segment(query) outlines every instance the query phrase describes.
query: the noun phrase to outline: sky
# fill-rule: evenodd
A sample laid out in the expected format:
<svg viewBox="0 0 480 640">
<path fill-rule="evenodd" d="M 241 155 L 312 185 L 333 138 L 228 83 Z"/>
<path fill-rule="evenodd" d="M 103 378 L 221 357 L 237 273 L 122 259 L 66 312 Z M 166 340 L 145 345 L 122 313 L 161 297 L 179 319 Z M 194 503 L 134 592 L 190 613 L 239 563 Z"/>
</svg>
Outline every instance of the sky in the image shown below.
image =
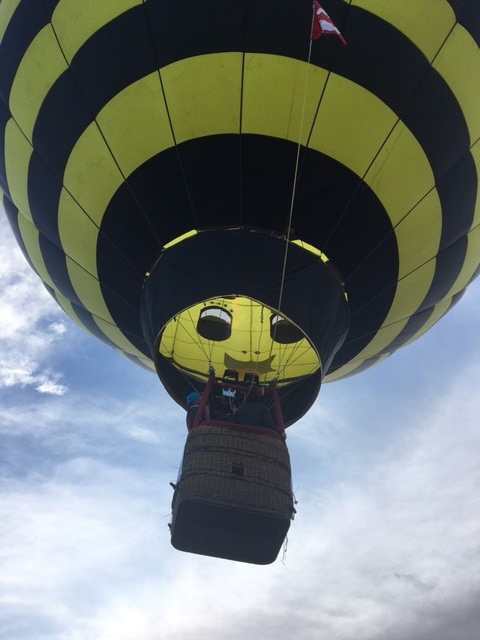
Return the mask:
<svg viewBox="0 0 480 640">
<path fill-rule="evenodd" d="M 480 633 L 480 395 L 477 388 L 480 377 L 480 282 L 474 283 L 451 313 L 422 338 L 377 367 L 346 380 L 324 385 L 313 408 L 287 432 L 298 511 L 289 531 L 287 548 L 272 565 L 257 566 L 175 551 L 169 540 L 170 502 L 186 435 L 184 411 L 168 397 L 155 375 L 142 370 L 79 329 L 53 302 L 18 250 L 4 216 L 0 219 L 0 640 L 275 640 L 293 637 L 298 640 L 478 640 Z"/>
</svg>

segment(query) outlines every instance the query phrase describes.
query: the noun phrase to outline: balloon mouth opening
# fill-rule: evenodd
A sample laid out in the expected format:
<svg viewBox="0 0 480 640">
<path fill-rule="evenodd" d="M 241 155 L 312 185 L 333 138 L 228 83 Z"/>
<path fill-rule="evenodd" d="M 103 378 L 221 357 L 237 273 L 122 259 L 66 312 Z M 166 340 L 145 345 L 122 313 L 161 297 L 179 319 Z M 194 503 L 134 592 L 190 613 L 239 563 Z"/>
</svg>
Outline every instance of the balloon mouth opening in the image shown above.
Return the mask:
<svg viewBox="0 0 480 640">
<path fill-rule="evenodd" d="M 225 370 L 236 370 L 241 379 L 246 375 L 253 374 L 258 376 L 260 385 L 275 382 L 282 386 L 315 373 L 322 367 L 319 354 L 302 329 L 280 312 L 250 297 L 232 294 L 204 300 L 185 309 L 169 320 L 159 334 L 155 356 L 167 361 L 178 370 L 201 381 L 206 381 L 210 371 L 214 370 L 217 376 L 223 376 Z"/>
</svg>

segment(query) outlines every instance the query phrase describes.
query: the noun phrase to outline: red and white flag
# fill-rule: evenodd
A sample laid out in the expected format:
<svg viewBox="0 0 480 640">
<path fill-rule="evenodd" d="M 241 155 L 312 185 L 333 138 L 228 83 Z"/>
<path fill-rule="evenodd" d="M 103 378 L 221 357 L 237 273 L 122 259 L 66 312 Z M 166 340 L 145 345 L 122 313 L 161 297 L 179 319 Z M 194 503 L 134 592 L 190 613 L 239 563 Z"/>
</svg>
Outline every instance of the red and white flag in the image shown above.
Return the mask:
<svg viewBox="0 0 480 640">
<path fill-rule="evenodd" d="M 344 46 L 347 46 L 347 42 L 326 12 L 322 7 L 317 0 L 313 0 L 313 22 L 311 38 L 313 40 L 318 40 L 323 35 L 336 35 L 340 40 Z"/>
</svg>

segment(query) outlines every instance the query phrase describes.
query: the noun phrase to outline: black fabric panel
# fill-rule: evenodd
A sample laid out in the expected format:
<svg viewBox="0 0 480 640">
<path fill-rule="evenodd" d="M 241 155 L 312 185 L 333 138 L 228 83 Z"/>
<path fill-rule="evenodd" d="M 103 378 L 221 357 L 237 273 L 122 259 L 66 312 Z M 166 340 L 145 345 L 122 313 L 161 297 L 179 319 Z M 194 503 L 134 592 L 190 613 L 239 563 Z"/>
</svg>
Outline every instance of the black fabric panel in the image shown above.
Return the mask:
<svg viewBox="0 0 480 640">
<path fill-rule="evenodd" d="M 241 220 L 244 224 L 272 229 L 281 233 L 286 233 L 288 224 L 297 150 L 297 145 L 284 140 L 255 135 L 242 134 L 242 213 Z M 295 231 L 300 218 L 304 219 L 299 205 L 294 220 Z"/>
<path fill-rule="evenodd" d="M 99 340 L 111 347 L 117 349 L 117 345 L 110 340 L 99 328 L 95 322 L 91 313 L 84 308 L 72 302 L 72 309 L 78 320 L 87 330 Z M 56 299 L 56 294 L 55 290 L 45 283 L 44 284 L 46 289 L 55 301 Z"/>
<path fill-rule="evenodd" d="M 140 300 L 143 277 L 148 269 L 144 269 L 143 276 L 119 252 L 105 236 L 101 233 L 98 238 L 97 251 L 97 268 L 103 295 L 107 302 L 107 306 L 111 309 L 111 303 L 115 309 L 114 301 L 118 296 L 109 292 L 120 293 L 123 299 L 138 311 L 140 307 Z M 145 252 L 146 245 L 140 241 L 137 245 L 138 231 L 132 237 L 132 244 L 138 247 L 140 256 Z M 124 315 L 122 310 L 119 314 L 119 321 Z M 146 234 L 145 239 L 151 238 Z M 140 259 L 137 259 L 137 266 Z M 158 255 L 158 251 L 154 253 Z"/>
<path fill-rule="evenodd" d="M 476 168 L 472 161 L 472 157 L 469 151 L 437 182 L 437 190 L 441 199 L 443 216 L 440 249 L 443 250 L 468 232 L 473 222 L 478 186 L 478 180 Z"/>
<path fill-rule="evenodd" d="M 336 355 L 330 368 L 328 373 L 332 373 L 351 360 L 353 360 L 357 355 L 373 338 L 380 327 L 372 324 L 371 318 L 377 308 L 385 308 L 387 301 L 391 301 L 392 291 L 394 292 L 396 287 L 396 282 L 391 288 L 375 297 L 370 303 L 362 306 L 351 312 L 351 330 L 340 350 Z"/>
<path fill-rule="evenodd" d="M 419 331 L 420 331 L 430 318 L 435 308 L 434 306 L 422 310 L 410 317 L 404 328 L 402 330 L 398 335 L 381 353 L 390 353 L 404 346 L 407 341 Z"/>
<path fill-rule="evenodd" d="M 150 352 L 143 337 L 140 324 L 139 309 L 123 299 L 110 289 L 103 283 L 101 283 L 102 294 L 109 310 L 113 308 L 116 312 L 117 317 L 114 319 L 119 329 L 134 346 L 147 356 L 150 357 Z M 137 285 L 135 291 L 141 294 L 141 288 Z"/>
<path fill-rule="evenodd" d="M 84 98 L 70 73 L 66 71 L 58 79 L 48 93 L 40 108 L 35 125 L 32 138 L 34 147 L 39 154 L 58 176 L 63 176 L 66 164 L 72 150 L 78 139 L 93 119 L 92 111 L 85 103 Z"/>
<path fill-rule="evenodd" d="M 6 175 L 5 154 L 5 132 L 7 123 L 11 117 L 10 112 L 1 100 L 0 103 L 0 189 L 9 196 L 9 192 Z"/>
<path fill-rule="evenodd" d="M 186 177 L 193 204 L 195 217 L 202 226 L 206 226 L 222 224 L 227 225 L 236 223 L 241 219 L 240 202 L 240 166 L 239 137 L 235 135 L 222 135 L 199 139 L 179 145 L 179 152 Z"/>
<path fill-rule="evenodd" d="M 437 255 L 437 259 L 435 277 L 428 293 L 419 309 L 419 311 L 432 306 L 446 296 L 455 282 L 464 264 L 466 252 L 468 247 L 468 236 L 464 236 L 442 251 Z"/>
<path fill-rule="evenodd" d="M 149 26 L 149 32 L 158 67 L 162 67 L 179 60 L 207 53 L 215 53 L 227 51 L 242 51 L 244 44 L 245 14 L 244 6 L 251 3 L 234 0 L 226 0 L 222 2 L 215 0 L 185 0 L 181 2 L 147 2 L 144 6 Z M 276 8 L 269 7 L 275 21 Z"/>
<path fill-rule="evenodd" d="M 151 42 L 147 36 L 147 27 L 142 5 L 139 5 L 122 14 L 95 33 L 73 58 L 70 70 L 95 116 L 111 98 L 138 79 L 152 72 L 157 68 L 153 56 Z"/>
<path fill-rule="evenodd" d="M 455 12 L 457 20 L 471 35 L 480 47 L 480 3 L 476 0 L 448 0 Z"/>
<path fill-rule="evenodd" d="M 121 185 L 111 200 L 102 219 L 101 230 L 98 240 L 97 254 L 100 279 L 115 289 L 121 281 L 117 278 L 118 258 L 112 261 L 110 245 L 114 244 L 125 257 L 134 265 L 140 274 L 145 274 L 152 266 L 165 243 L 195 227 L 191 209 L 175 150 L 170 149 L 148 161 L 131 174 L 127 183 Z"/>
<path fill-rule="evenodd" d="M 39 155 L 35 150 L 30 159 L 28 178 L 28 198 L 33 220 L 36 227 L 39 231 L 58 247 L 61 248 L 61 244 L 58 227 L 58 211 L 59 199 L 62 187 L 62 181 L 55 176 Z"/>
<path fill-rule="evenodd" d="M 83 306 L 76 294 L 71 282 L 66 263 L 66 258 L 64 252 L 46 237 L 40 233 L 39 241 L 41 252 L 48 272 L 57 289 L 67 298 L 79 306 Z"/>
<path fill-rule="evenodd" d="M 42 0 L 43 4 L 45 5 L 45 9 L 48 14 L 50 20 L 55 9 L 61 0 Z"/>
<path fill-rule="evenodd" d="M 18 245 L 31 268 L 35 270 L 33 265 L 30 259 L 21 235 L 18 224 L 18 216 L 21 215 L 18 210 L 8 197 L 4 193 L 3 198 L 3 206 L 8 220 Z"/>
<path fill-rule="evenodd" d="M 452 298 L 451 303 L 448 310 L 449 311 L 462 299 L 465 293 L 466 289 L 464 289 L 456 293 Z"/>
<path fill-rule="evenodd" d="M 349 377 L 360 373 L 367 370 L 368 369 L 377 364 L 380 359 L 380 355 L 376 355 L 376 356 L 369 358 L 366 360 L 359 366 L 350 373 L 345 375 L 345 377 Z"/>
<path fill-rule="evenodd" d="M 133 355 L 126 353 L 122 354 L 130 361 L 134 363 L 137 367 L 138 366 L 151 373 L 152 369 L 145 364 L 141 359 Z"/>
<path fill-rule="evenodd" d="M 92 314 L 82 307 L 72 303 L 72 306 L 76 315 L 78 319 L 95 337 L 113 348 L 117 348 L 117 346 L 103 333 L 95 322 Z"/>
<path fill-rule="evenodd" d="M 9 103 L 10 90 L 20 62 L 33 39 L 49 21 L 43 2 L 36 0 L 23 0 L 18 6 L 10 21 L 0 45 L 0 96 L 5 104 Z"/>
</svg>

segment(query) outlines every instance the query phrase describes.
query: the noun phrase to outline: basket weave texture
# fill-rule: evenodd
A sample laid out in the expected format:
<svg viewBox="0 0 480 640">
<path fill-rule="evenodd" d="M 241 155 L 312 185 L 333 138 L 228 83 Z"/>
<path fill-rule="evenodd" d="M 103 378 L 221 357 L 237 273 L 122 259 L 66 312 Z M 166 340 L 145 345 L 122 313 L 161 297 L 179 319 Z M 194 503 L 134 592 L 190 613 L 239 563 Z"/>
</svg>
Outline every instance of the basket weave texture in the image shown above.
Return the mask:
<svg viewBox="0 0 480 640">
<path fill-rule="evenodd" d="M 276 512 L 291 519 L 293 512 L 293 498 L 291 488 L 291 471 L 288 450 L 284 442 L 268 436 L 225 429 L 206 425 L 202 425 L 189 433 L 185 447 L 182 467 L 176 493 L 178 499 L 199 499 L 227 504 L 231 506 L 272 512 Z"/>
</svg>

